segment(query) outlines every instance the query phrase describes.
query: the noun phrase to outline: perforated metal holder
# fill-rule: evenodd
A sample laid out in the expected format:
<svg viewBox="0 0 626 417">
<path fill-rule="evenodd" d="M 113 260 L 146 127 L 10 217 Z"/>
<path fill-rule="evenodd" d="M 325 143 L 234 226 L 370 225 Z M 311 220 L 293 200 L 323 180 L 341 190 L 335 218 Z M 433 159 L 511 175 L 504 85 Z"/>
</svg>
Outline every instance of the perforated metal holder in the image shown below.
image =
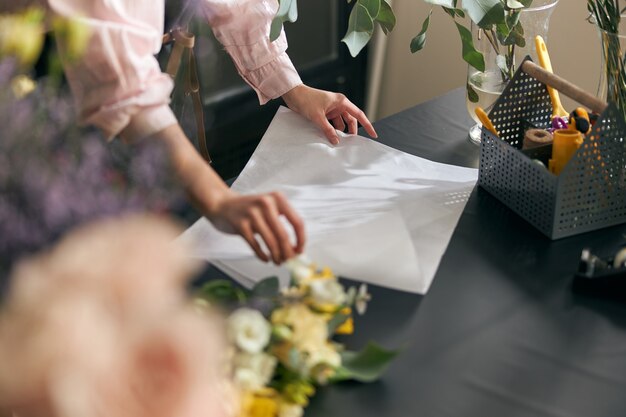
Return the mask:
<svg viewBox="0 0 626 417">
<path fill-rule="evenodd" d="M 525 72 L 521 66 L 495 104 L 489 116 L 500 136 L 500 138 L 483 128 L 481 138 L 479 185 L 551 239 L 557 239 L 626 222 L 626 123 L 614 104 L 610 104 L 602 113 L 576 153 L 557 177 L 545 168 L 551 149 L 550 145 L 528 152 L 521 150 L 525 129 L 532 125 L 546 129 L 551 123 L 552 106 L 546 85 Z M 538 163 L 535 159 L 543 160 L 545 166 Z"/>
</svg>

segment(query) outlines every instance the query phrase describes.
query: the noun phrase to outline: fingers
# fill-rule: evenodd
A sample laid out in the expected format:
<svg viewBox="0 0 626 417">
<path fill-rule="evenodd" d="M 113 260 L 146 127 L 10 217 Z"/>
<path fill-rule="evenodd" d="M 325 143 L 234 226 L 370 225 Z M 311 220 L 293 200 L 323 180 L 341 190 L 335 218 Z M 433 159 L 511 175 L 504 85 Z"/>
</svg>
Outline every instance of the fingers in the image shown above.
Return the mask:
<svg viewBox="0 0 626 417">
<path fill-rule="evenodd" d="M 311 120 L 320 127 L 328 140 L 331 144 L 336 145 L 339 143 L 339 138 L 334 127 L 330 123 L 324 114 L 320 112 L 315 118 Z"/>
<path fill-rule="evenodd" d="M 253 196 L 248 202 L 245 218 L 240 222 L 239 232 L 250 246 L 258 257 L 265 262 L 271 260 L 278 265 L 302 252 L 306 240 L 303 222 L 281 193 L 272 193 L 267 195 Z M 296 246 L 293 245 L 280 218 L 283 214 L 293 227 L 296 237 Z M 263 249 L 257 240 L 257 236 L 265 243 L 269 256 Z"/>
<path fill-rule="evenodd" d="M 263 251 L 261 247 L 255 238 L 253 230 L 249 222 L 243 222 L 240 228 L 239 232 L 253 250 L 258 258 L 265 262 L 269 262 L 269 257 Z"/>
<path fill-rule="evenodd" d="M 295 251 L 291 244 L 289 237 L 284 228 L 280 220 L 280 215 L 278 207 L 277 193 L 273 193 L 268 196 L 262 197 L 264 220 L 263 228 L 266 223 L 267 227 L 266 233 L 270 235 L 266 238 L 262 233 L 263 238 L 270 249 L 274 263 L 279 264 L 295 256 Z"/>
<path fill-rule="evenodd" d="M 369 120 L 363 111 L 361 110 L 355 105 L 347 99 L 346 100 L 345 105 L 346 109 L 344 113 L 348 113 L 348 114 L 356 119 L 364 128 L 369 135 L 374 138 L 378 137 L 376 132 L 374 128 Z"/>
<path fill-rule="evenodd" d="M 344 119 L 348 126 L 348 132 L 351 134 L 357 134 L 358 126 L 357 119 L 351 115 L 347 112 L 342 113 L 343 120 Z"/>
<path fill-rule="evenodd" d="M 335 129 L 339 130 L 343 132 L 344 131 L 346 126 L 342 117 L 335 117 L 331 119 L 332 123 L 335 128 Z"/>
<path fill-rule="evenodd" d="M 303 220 L 291 206 L 283 195 L 279 193 L 273 193 L 277 203 L 277 207 L 280 213 L 284 215 L 292 226 L 296 236 L 296 246 L 294 249 L 297 254 L 302 254 L 306 241 L 306 234 Z"/>
</svg>

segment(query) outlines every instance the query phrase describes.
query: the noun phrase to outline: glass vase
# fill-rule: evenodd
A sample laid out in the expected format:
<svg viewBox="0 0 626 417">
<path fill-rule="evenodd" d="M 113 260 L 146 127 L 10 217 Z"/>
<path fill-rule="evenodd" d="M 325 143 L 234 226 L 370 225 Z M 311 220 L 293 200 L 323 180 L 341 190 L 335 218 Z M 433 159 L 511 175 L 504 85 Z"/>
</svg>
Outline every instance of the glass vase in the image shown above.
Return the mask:
<svg viewBox="0 0 626 417">
<path fill-rule="evenodd" d="M 524 46 L 514 45 L 503 45 L 500 41 L 495 30 L 487 31 L 472 23 L 471 32 L 475 48 L 483 54 L 485 62 L 485 70 L 481 71 L 468 64 L 466 102 L 468 111 L 476 124 L 470 128 L 468 137 L 472 143 L 479 145 L 481 140 L 481 133 L 482 125 L 475 113 L 475 109 L 480 106 L 488 113 L 512 77 L 525 56 L 530 55 L 534 61 L 538 63 L 534 38 L 539 35 L 547 42 L 550 18 L 559 0 L 535 0 L 530 8 L 523 9 L 520 13 L 519 20 L 523 30 Z"/>
<path fill-rule="evenodd" d="M 618 29 L 618 33 L 613 33 L 597 28 L 600 36 L 602 53 L 601 58 L 601 68 L 597 96 L 616 104 L 622 114 L 626 117 L 626 57 L 624 54 L 626 51 L 626 34 L 626 22 L 626 15 L 622 15 Z"/>
</svg>

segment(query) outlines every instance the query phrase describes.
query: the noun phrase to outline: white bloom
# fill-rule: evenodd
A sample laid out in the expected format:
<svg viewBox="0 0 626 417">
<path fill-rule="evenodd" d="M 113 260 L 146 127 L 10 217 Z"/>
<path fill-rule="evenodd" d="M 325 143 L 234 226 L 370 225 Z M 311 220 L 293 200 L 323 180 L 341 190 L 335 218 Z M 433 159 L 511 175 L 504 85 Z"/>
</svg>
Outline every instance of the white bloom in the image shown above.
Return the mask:
<svg viewBox="0 0 626 417">
<path fill-rule="evenodd" d="M 289 403 L 285 402 L 281 402 L 279 408 L 279 412 L 278 417 L 303 417 L 303 407 L 297 404 Z"/>
<path fill-rule="evenodd" d="M 367 284 L 362 284 L 359 288 L 358 293 L 355 298 L 355 308 L 358 314 L 363 315 L 366 311 L 367 307 L 367 303 L 371 300 L 371 296 L 368 292 Z"/>
<path fill-rule="evenodd" d="M 247 308 L 240 308 L 233 313 L 228 319 L 228 333 L 231 340 L 240 349 L 245 352 L 252 353 L 257 353 L 262 351 L 267 345 L 270 339 L 271 331 L 271 325 L 263 316 L 259 311 Z"/>
<path fill-rule="evenodd" d="M 310 370 L 319 365 L 325 365 L 332 368 L 338 368 L 341 364 L 341 358 L 339 354 L 330 344 L 319 345 L 316 349 L 309 350 L 305 360 L 306 368 Z"/>
<path fill-rule="evenodd" d="M 253 354 L 247 353 L 238 353 L 234 360 L 235 371 L 234 375 L 235 381 L 238 386 L 246 390 L 256 390 L 265 387 L 270 381 L 274 373 L 277 362 L 276 358 L 265 353 L 257 353 Z"/>
<path fill-rule="evenodd" d="M 327 384 L 330 377 L 332 377 L 335 373 L 337 368 L 341 367 L 341 358 L 338 352 L 328 343 L 317 347 L 317 348 L 308 350 L 304 356 L 304 362 L 300 368 L 302 373 L 314 379 L 316 383 L 323 385 Z"/>
<path fill-rule="evenodd" d="M 314 270 L 311 262 L 306 256 L 302 255 L 289 260 L 286 264 L 287 267 L 290 271 L 292 277 L 295 281 L 299 283 L 307 280 L 311 278 L 314 274 Z"/>
<path fill-rule="evenodd" d="M 324 305 L 324 304 L 341 305 L 346 301 L 347 297 L 343 287 L 339 282 L 334 279 L 315 279 L 310 284 L 311 296 L 315 304 Z"/>
</svg>

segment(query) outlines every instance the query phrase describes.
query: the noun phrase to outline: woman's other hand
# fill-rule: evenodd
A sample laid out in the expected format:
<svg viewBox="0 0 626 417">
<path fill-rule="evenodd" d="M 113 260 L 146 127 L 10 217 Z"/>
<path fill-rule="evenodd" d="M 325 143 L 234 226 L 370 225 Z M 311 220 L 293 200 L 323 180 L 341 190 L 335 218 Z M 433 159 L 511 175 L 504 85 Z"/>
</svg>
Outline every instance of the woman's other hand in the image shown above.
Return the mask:
<svg viewBox="0 0 626 417">
<path fill-rule="evenodd" d="M 364 112 L 355 105 L 342 94 L 316 89 L 302 84 L 287 92 L 282 97 L 289 108 L 304 116 L 320 127 L 331 144 L 335 145 L 339 143 L 339 137 L 335 129 L 344 131 L 347 125 L 349 134 L 356 134 L 359 122 L 371 137 L 376 138 L 377 134 Z"/>
</svg>

